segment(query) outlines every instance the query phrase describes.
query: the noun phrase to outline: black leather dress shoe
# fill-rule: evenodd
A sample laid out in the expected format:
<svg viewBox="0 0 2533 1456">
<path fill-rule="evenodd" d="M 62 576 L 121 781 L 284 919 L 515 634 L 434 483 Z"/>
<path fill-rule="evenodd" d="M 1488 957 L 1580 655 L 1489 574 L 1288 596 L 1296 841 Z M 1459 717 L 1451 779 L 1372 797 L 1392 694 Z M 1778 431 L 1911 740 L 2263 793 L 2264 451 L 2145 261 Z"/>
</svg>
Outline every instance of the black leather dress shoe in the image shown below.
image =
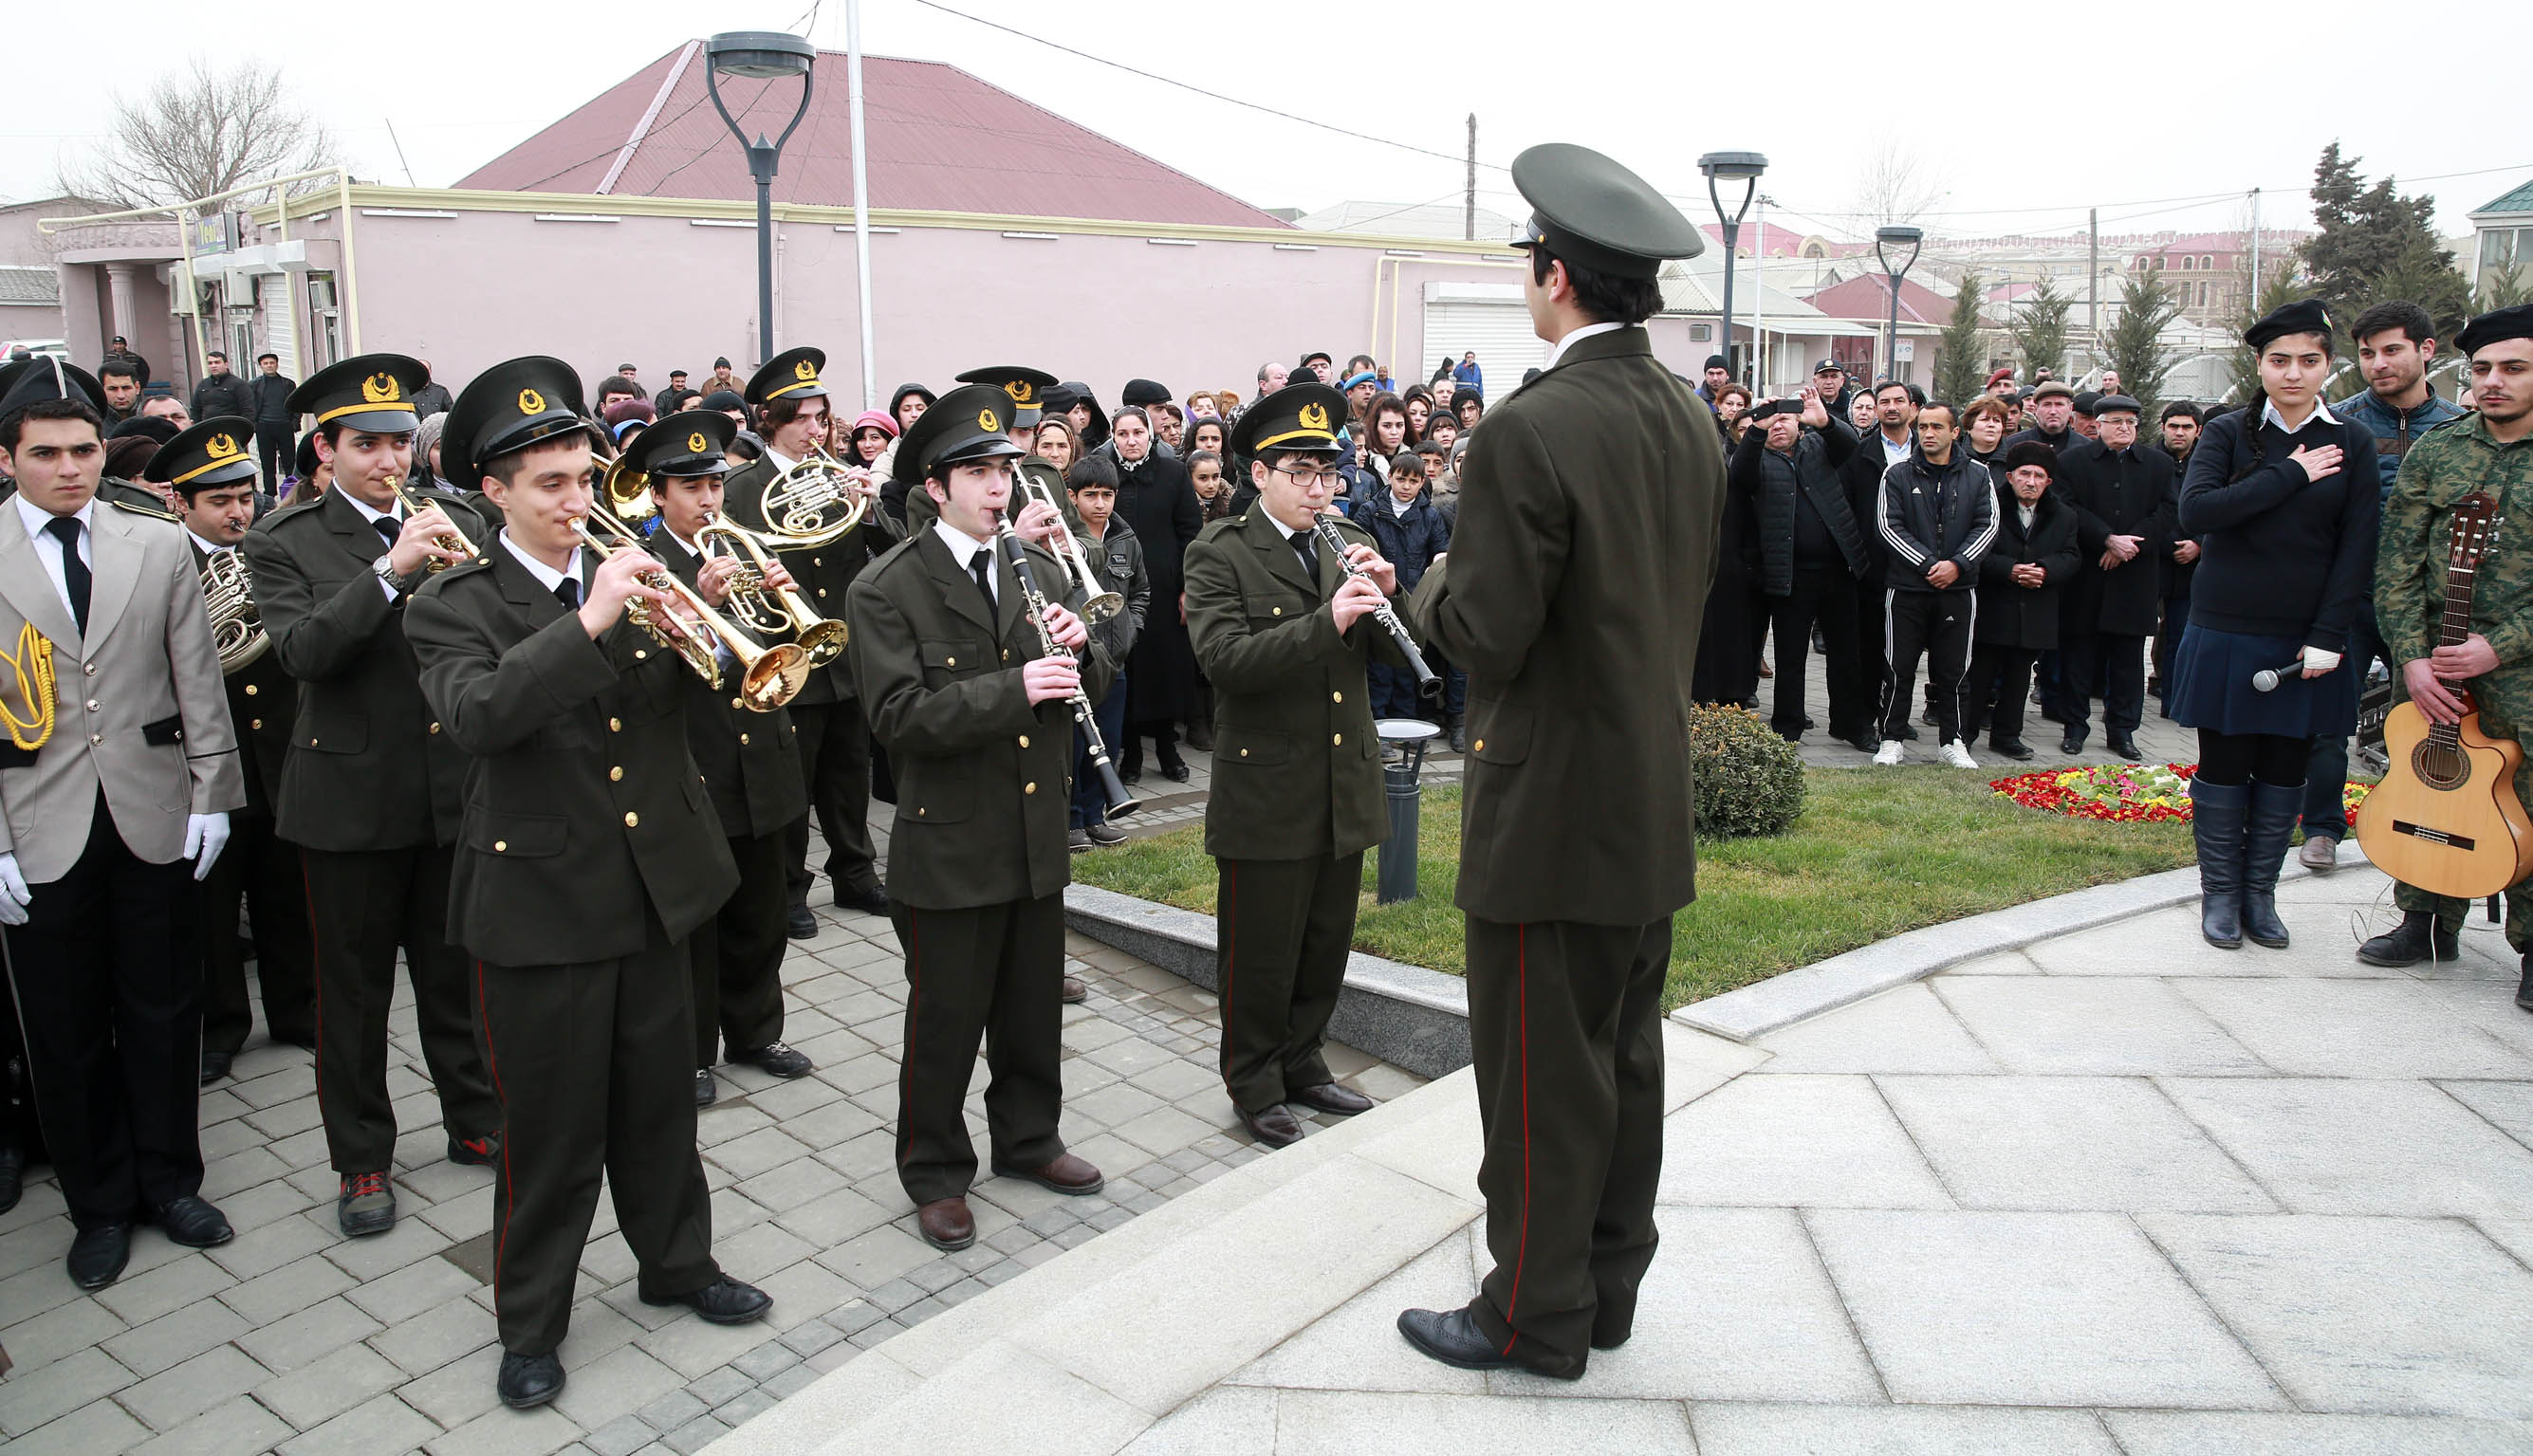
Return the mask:
<svg viewBox="0 0 2533 1456">
<path fill-rule="evenodd" d="M 1311 1086 L 1288 1089 L 1288 1100 L 1320 1112 L 1337 1116 L 1350 1116 L 1371 1110 L 1376 1104 L 1372 1098 L 1331 1081 Z"/>
<path fill-rule="evenodd" d="M 786 934 L 788 938 L 797 940 L 813 939 L 818 933 L 818 924 L 812 911 L 804 904 L 790 907 L 787 911 Z"/>
<path fill-rule="evenodd" d="M 699 1108 L 712 1105 L 718 1098 L 717 1079 L 710 1069 L 699 1069 L 694 1075 L 694 1101 Z"/>
<path fill-rule="evenodd" d="M 889 902 L 883 885 L 875 884 L 869 887 L 858 889 L 838 886 L 834 894 L 834 903 L 837 906 L 883 916 L 889 913 Z"/>
<path fill-rule="evenodd" d="M 644 1304 L 656 1307 L 682 1305 L 692 1310 L 706 1321 L 721 1324 L 739 1324 L 762 1318 L 771 1306 L 771 1299 L 760 1290 L 724 1275 L 701 1289 L 680 1295 L 656 1298 L 646 1294 L 639 1296 Z"/>
<path fill-rule="evenodd" d="M 79 1229 L 66 1261 L 67 1272 L 80 1289 L 92 1291 L 110 1285 L 121 1275 L 129 1259 L 131 1225 L 121 1222 L 105 1222 Z"/>
<path fill-rule="evenodd" d="M 222 1246 L 234 1240 L 234 1230 L 217 1208 L 197 1195 L 182 1195 L 152 1210 L 149 1221 L 156 1224 L 171 1242 L 191 1248 L 205 1249 Z"/>
<path fill-rule="evenodd" d="M 497 1389 L 503 1404 L 513 1409 L 525 1410 L 545 1405 L 557 1397 L 565 1384 L 565 1374 L 558 1354 L 527 1355 L 505 1352 L 499 1370 Z"/>
<path fill-rule="evenodd" d="M 200 1083 L 206 1085 L 228 1076 L 233 1062 L 233 1053 L 206 1048 L 202 1052 L 200 1070 Z"/>
<path fill-rule="evenodd" d="M 1172 782 L 1183 784 L 1190 782 L 1192 769 L 1183 762 L 1162 765 L 1161 770 L 1164 777 Z"/>
<path fill-rule="evenodd" d="M 2123 733 L 2109 736 L 2108 746 L 2115 755 L 2132 762 L 2142 761 L 2144 755 L 2130 734 Z"/>
<path fill-rule="evenodd" d="M 1396 1325 L 1409 1344 L 1431 1359 L 1456 1368 L 1481 1370 L 1522 1368 L 1519 1363 L 1501 1351 L 1484 1336 L 1465 1308 L 1444 1311 L 1413 1309 L 1402 1311 Z"/>
<path fill-rule="evenodd" d="M 2086 738 L 2084 734 L 2071 731 L 2063 735 L 2060 747 L 2062 753 L 2071 755 L 2080 753 L 2085 749 Z"/>
<path fill-rule="evenodd" d="M 26 1159 L 24 1151 L 14 1143 L 0 1142 L 0 1214 L 5 1214 L 17 1205 L 23 1194 L 24 1172 Z"/>
<path fill-rule="evenodd" d="M 1304 1135 L 1301 1125 L 1288 1107 L 1278 1104 L 1260 1111 L 1238 1110 L 1241 1121 L 1259 1142 L 1270 1148 L 1281 1148 L 1299 1141 Z"/>
</svg>

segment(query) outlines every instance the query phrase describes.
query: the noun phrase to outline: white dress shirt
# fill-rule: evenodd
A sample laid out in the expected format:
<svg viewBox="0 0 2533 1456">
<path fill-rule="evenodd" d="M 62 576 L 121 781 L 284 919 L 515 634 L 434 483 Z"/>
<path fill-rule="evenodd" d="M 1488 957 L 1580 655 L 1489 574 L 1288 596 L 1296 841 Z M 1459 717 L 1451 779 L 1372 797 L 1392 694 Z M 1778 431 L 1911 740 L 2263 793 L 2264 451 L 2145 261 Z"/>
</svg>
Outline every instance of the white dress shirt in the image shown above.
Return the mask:
<svg viewBox="0 0 2533 1456">
<path fill-rule="evenodd" d="M 12 497 L 35 553 L 65 608 L 76 624 L 78 614 L 72 607 L 67 581 L 62 543 L 47 530 L 55 516 L 32 503 L 23 492 Z M 93 567 L 92 518 L 96 503 L 92 497 L 71 516 L 80 523 L 77 544 L 82 563 Z"/>
<path fill-rule="evenodd" d="M 2292 435 L 2297 433 L 2302 427 L 2288 427 L 2274 400 L 2266 396 L 2262 420 L 2263 425 L 2275 425 L 2281 432 Z M 2308 426 L 2316 420 L 2335 426 L 2340 424 L 2323 401 L 2317 398 L 2312 413 L 2308 415 L 2304 423 Z"/>
<path fill-rule="evenodd" d="M 502 545 L 515 559 L 528 570 L 545 590 L 551 594 L 567 577 L 576 581 L 581 580 L 581 548 L 575 546 L 566 569 L 557 570 L 518 546 L 504 531 L 500 538 Z"/>
<path fill-rule="evenodd" d="M 337 485 L 332 491 L 371 523 L 384 520 L 396 523 L 400 532 L 403 519 L 400 502 L 395 508 L 381 510 L 371 506 Z M 391 603 L 399 594 L 396 586 L 382 576 L 379 580 L 383 591 Z M 386 543 L 382 538 L 383 553 Z"/>
<path fill-rule="evenodd" d="M 1603 321 L 1577 327 L 1557 341 L 1543 367 L 1543 371 L 1555 369 L 1571 346 L 1584 339 L 1617 330 L 1627 325 L 1615 321 Z"/>
<path fill-rule="evenodd" d="M 234 548 L 220 545 L 205 539 L 188 527 L 187 532 L 199 549 L 207 555 L 215 555 L 234 550 Z"/>
<path fill-rule="evenodd" d="M 975 573 L 972 562 L 977 554 L 991 552 L 991 544 L 974 539 L 949 525 L 944 517 L 936 517 L 931 529 L 948 549 L 962 571 L 972 579 Z M 992 569 L 991 558 L 988 554 L 986 578 L 989 593 L 999 607 L 1000 574 Z"/>
</svg>

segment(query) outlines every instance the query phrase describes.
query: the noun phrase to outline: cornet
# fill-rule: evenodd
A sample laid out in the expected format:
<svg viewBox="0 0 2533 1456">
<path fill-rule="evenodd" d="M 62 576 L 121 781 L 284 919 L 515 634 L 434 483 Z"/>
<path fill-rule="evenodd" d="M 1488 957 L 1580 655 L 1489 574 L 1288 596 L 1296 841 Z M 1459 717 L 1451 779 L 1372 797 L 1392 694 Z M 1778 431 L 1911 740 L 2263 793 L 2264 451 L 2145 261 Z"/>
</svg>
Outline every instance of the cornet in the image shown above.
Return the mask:
<svg viewBox="0 0 2533 1456">
<path fill-rule="evenodd" d="M 697 546 L 723 539 L 742 560 L 730 582 L 730 610 L 744 625 L 765 636 L 791 631 L 796 644 L 808 654 L 811 668 L 826 667 L 844 652 L 850 635 L 845 622 L 821 616 L 795 588 L 770 589 L 766 577 L 775 564 L 764 539 L 727 519 L 710 519 L 695 533 Z"/>
<path fill-rule="evenodd" d="M 1093 573 L 1074 534 L 1065 520 L 1061 504 L 1054 499 L 1051 488 L 1026 471 L 1017 474 L 1016 489 L 1030 501 L 1046 503 L 1055 513 L 1054 554 L 1087 596 L 1079 614 L 1088 622 L 1103 622 L 1115 616 L 1126 606 L 1123 594 L 1105 589 Z"/>
<path fill-rule="evenodd" d="M 444 551 L 452 552 L 469 560 L 478 559 L 479 552 L 452 520 L 452 530 L 436 538 L 434 543 Z M 410 492 L 403 477 L 391 474 L 384 477 L 385 483 L 411 515 L 434 507 L 432 503 L 423 501 Z M 452 563 L 439 555 L 428 559 L 426 570 L 435 574 L 445 569 Z"/>
<path fill-rule="evenodd" d="M 627 601 L 626 616 L 665 647 L 677 653 L 696 673 L 718 689 L 721 679 L 713 645 L 703 634 L 708 632 L 739 665 L 743 673 L 737 696 L 742 706 L 757 712 L 771 712 L 787 704 L 807 681 L 811 666 L 808 651 L 790 643 L 761 648 L 665 568 L 654 566 L 637 577 L 643 585 L 667 594 L 686 610 L 675 622 L 661 622 L 648 601 Z M 625 550 L 644 550 L 629 528 L 602 509 L 572 523 L 577 539 L 604 558 Z M 594 521 L 614 539 L 614 544 L 599 539 L 589 528 Z"/>
</svg>

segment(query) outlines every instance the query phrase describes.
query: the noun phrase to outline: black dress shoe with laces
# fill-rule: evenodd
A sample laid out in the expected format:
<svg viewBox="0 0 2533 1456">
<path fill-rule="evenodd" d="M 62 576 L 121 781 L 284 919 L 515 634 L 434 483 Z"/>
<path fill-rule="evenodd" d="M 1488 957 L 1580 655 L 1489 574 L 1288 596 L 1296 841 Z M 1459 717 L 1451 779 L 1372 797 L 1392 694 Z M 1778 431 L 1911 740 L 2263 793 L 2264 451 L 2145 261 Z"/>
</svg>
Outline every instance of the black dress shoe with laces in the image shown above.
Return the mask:
<svg viewBox="0 0 2533 1456">
<path fill-rule="evenodd" d="M 199 1077 L 201 1084 L 207 1085 L 229 1075 L 233 1062 L 233 1053 L 206 1048 L 202 1052 Z"/>
<path fill-rule="evenodd" d="M 641 1302 L 652 1307 L 686 1306 L 707 1321 L 719 1324 L 739 1324 L 762 1318 L 771 1306 L 771 1299 L 760 1290 L 724 1275 L 701 1289 L 680 1295 L 662 1297 L 640 1294 Z"/>
<path fill-rule="evenodd" d="M 197 1195 L 182 1195 L 152 1209 L 149 1221 L 157 1225 L 171 1242 L 190 1248 L 206 1249 L 226 1245 L 235 1238 L 234 1230 L 217 1208 Z"/>
<path fill-rule="evenodd" d="M 730 1050 L 729 1060 L 753 1066 L 776 1077 L 791 1079 L 805 1076 L 815 1069 L 810 1058 L 778 1039 L 756 1048 Z"/>
<path fill-rule="evenodd" d="M 803 940 L 815 938 L 819 931 L 817 922 L 812 911 L 804 904 L 790 907 L 787 911 L 786 934 L 789 939 Z"/>
<path fill-rule="evenodd" d="M 694 1076 L 694 1099 L 698 1108 L 711 1106 L 718 1098 L 718 1087 L 715 1076 L 710 1069 L 699 1069 Z"/>
<path fill-rule="evenodd" d="M 564 1370 L 557 1353 L 528 1356 L 505 1351 L 501 1364 L 497 1383 L 498 1393 L 503 1404 L 513 1409 L 526 1410 L 547 1404 L 558 1396 L 565 1382 Z"/>
<path fill-rule="evenodd" d="M 67 1272 L 80 1289 L 91 1291 L 111 1285 L 128 1264 L 132 1225 L 124 1222 L 105 1222 L 80 1228 L 66 1260 Z"/>
<path fill-rule="evenodd" d="M 883 885 L 875 883 L 868 887 L 856 889 L 838 886 L 834 894 L 834 903 L 839 907 L 856 910 L 875 915 L 886 916 L 889 912 L 889 902 Z"/>
<path fill-rule="evenodd" d="M 1368 1096 L 1330 1081 L 1310 1086 L 1288 1089 L 1288 1100 L 1323 1113 L 1338 1116 L 1349 1116 L 1368 1111 L 1377 1104 Z"/>
</svg>

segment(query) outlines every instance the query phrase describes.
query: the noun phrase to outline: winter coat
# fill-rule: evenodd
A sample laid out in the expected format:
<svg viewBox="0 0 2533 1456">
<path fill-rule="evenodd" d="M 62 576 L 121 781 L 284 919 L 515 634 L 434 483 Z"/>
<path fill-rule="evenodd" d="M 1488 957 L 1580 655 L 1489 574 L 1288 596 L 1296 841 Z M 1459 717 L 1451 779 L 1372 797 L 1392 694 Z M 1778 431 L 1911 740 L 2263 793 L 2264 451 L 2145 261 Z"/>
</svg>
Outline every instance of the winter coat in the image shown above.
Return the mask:
<svg viewBox="0 0 2533 1456">
<path fill-rule="evenodd" d="M 1104 590 L 1116 592 L 1126 600 L 1124 608 L 1109 618 L 1089 628 L 1115 661 L 1125 663 L 1150 610 L 1151 590 L 1141 542 L 1129 525 L 1112 516 L 1099 540 L 1077 531 L 1077 540 L 1085 558 Z"/>
<path fill-rule="evenodd" d="M 2149 636 L 2158 629 L 2162 561 L 2176 536 L 2177 466 L 2160 447 L 2142 443 L 2115 453 L 2094 440 L 2085 440 L 2061 453 L 2054 493 L 2064 496 L 2077 516 L 2080 566 L 2063 603 L 2062 633 Z M 2106 571 L 2098 562 L 2112 534 L 2144 537 L 2137 556 Z"/>
<path fill-rule="evenodd" d="M 2031 526 L 2027 532 L 2009 483 L 1998 481 L 1995 495 L 1997 537 L 1980 562 L 1973 635 L 1975 643 L 2042 651 L 2058 647 L 2062 597 L 2080 564 L 2075 514 L 2053 488 L 2035 505 Z M 2026 563 L 2042 566 L 2045 580 L 2036 588 L 2015 583 L 2013 569 Z"/>
<path fill-rule="evenodd" d="M 1843 422 L 1833 419 L 1829 431 L 1802 431 L 1790 455 L 1767 448 L 1765 429 L 1754 424 L 1732 453 L 1729 485 L 1745 501 L 1754 520 L 1756 567 L 1759 589 L 1769 597 L 1792 594 L 1804 499 L 1850 572 L 1859 580 L 1868 579 L 1874 565 L 1866 523 L 1859 518 L 1840 473 L 1857 447 L 1856 433 Z"/>
<path fill-rule="evenodd" d="M 2375 460 L 2382 495 L 2388 497 L 2401 460 L 2412 442 L 2432 429 L 2461 416 L 2466 412 L 2431 391 L 2427 400 L 2412 410 L 2401 411 L 2385 404 L 2370 389 L 2327 407 L 2334 417 L 2363 426 L 2373 437 Z M 195 417 L 203 418 L 199 408 Z"/>
</svg>

